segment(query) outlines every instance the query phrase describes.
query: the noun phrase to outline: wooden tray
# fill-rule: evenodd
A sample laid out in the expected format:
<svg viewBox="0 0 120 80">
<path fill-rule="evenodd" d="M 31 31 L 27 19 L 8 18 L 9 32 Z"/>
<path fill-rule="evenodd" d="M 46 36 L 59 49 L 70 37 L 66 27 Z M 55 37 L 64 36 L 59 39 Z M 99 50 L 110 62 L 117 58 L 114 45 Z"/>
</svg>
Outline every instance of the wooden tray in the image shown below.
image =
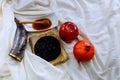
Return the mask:
<svg viewBox="0 0 120 80">
<path fill-rule="evenodd" d="M 53 30 L 49 30 L 44 32 L 36 33 L 29 38 L 29 42 L 33 53 L 34 53 L 34 46 L 38 39 L 40 39 L 42 37 L 47 36 L 51 36 L 56 38 L 56 40 L 57 38 L 60 43 L 61 51 L 61 52 L 59 56 L 55 59 L 49 62 L 54 65 L 55 65 L 65 62 L 67 59 L 68 61 L 68 56 L 61 43 L 60 40 L 59 36 L 56 29 L 51 29 Z"/>
</svg>

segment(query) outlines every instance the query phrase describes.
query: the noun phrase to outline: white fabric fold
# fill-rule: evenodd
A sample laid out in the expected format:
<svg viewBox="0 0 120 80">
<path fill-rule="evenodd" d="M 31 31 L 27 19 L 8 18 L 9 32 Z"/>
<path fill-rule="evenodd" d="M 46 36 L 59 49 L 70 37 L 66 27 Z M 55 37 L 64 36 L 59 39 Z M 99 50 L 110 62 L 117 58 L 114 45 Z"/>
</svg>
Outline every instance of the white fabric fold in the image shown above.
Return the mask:
<svg viewBox="0 0 120 80">
<path fill-rule="evenodd" d="M 120 51 L 120 23 L 119 25 L 120 19 L 120 1 L 118 0 L 86 0 L 26 0 L 2 0 L 3 19 L 4 19 L 3 23 L 4 25 L 0 33 L 0 53 L 1 51 L 0 60 L 0 80 L 53 80 L 120 80 L 120 55 L 119 49 Z M 69 57 L 69 60 L 62 64 L 55 66 L 52 65 L 48 62 L 34 55 L 31 51 L 28 42 L 25 52 L 24 57 L 21 63 L 17 62 L 13 59 L 8 56 L 10 50 L 12 46 L 16 28 L 16 25 L 14 21 L 14 17 L 16 17 L 20 20 L 32 20 L 38 17 L 39 17 L 50 14 L 54 12 L 57 16 L 59 21 L 58 27 L 58 31 L 61 24 L 67 21 L 71 21 L 73 22 L 78 26 L 80 34 L 77 39 L 86 39 L 90 40 L 93 44 L 95 48 L 95 55 L 94 57 L 91 61 L 83 63 L 79 62 L 74 58 L 73 51 L 72 52 L 74 44 L 79 40 L 74 40 L 73 42 L 68 44 L 63 41 L 62 42 L 63 45 Z"/>
</svg>

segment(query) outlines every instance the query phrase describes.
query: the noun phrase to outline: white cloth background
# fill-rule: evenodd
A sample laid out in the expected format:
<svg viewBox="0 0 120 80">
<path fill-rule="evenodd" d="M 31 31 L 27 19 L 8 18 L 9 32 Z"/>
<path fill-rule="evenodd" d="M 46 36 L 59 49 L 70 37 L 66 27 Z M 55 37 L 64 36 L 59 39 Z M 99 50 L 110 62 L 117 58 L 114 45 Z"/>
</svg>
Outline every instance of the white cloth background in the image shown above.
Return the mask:
<svg viewBox="0 0 120 80">
<path fill-rule="evenodd" d="M 3 18 L 3 23 L 4 25 L 0 33 L 0 53 L 1 51 L 0 60 L 0 80 L 120 80 L 120 51 L 119 53 L 120 47 L 120 23 L 119 25 L 120 19 L 120 1 L 118 0 L 2 0 Z M 13 41 L 16 28 L 16 25 L 14 21 L 14 17 L 16 17 L 20 19 L 21 20 L 25 20 L 32 19 L 32 17 L 37 16 L 41 16 L 52 13 L 56 13 L 60 23 L 58 26 L 58 30 L 60 25 L 60 24 L 66 21 L 71 21 L 77 24 L 81 33 L 78 38 L 81 39 L 81 37 L 87 39 L 88 39 L 94 44 L 95 48 L 95 55 L 93 59 L 89 62 L 84 63 L 78 62 L 76 60 L 73 55 L 72 49 L 77 40 L 76 40 L 69 44 L 62 42 L 65 49 L 69 56 L 69 60 L 63 64 L 56 66 L 54 66 L 50 64 L 44 60 L 32 54 L 29 47 L 29 43 L 25 51 L 25 55 L 23 61 L 20 63 L 15 61 L 8 56 L 8 54 L 12 46 Z"/>
</svg>

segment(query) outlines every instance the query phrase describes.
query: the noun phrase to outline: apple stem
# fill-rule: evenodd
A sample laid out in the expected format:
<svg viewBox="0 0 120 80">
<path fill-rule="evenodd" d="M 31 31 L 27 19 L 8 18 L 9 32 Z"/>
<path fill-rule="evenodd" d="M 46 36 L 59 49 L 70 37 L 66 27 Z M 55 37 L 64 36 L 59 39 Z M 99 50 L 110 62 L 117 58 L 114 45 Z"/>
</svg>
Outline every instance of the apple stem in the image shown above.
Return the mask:
<svg viewBox="0 0 120 80">
<path fill-rule="evenodd" d="M 90 45 L 86 46 L 86 50 L 89 51 L 90 50 L 90 46 L 88 46 Z"/>
</svg>

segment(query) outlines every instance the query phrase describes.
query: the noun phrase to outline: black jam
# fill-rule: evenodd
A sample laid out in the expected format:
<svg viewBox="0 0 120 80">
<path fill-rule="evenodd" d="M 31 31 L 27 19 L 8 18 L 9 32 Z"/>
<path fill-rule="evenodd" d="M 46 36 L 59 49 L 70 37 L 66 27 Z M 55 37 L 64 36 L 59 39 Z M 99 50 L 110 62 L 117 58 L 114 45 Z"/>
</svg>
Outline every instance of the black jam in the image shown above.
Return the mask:
<svg viewBox="0 0 120 80">
<path fill-rule="evenodd" d="M 55 37 L 51 36 L 45 36 L 41 38 L 40 38 L 36 43 L 34 47 L 35 54 L 40 57 L 46 60 L 47 61 L 51 61 L 55 59 L 60 55 L 61 51 L 60 43 L 59 42 Z"/>
</svg>

